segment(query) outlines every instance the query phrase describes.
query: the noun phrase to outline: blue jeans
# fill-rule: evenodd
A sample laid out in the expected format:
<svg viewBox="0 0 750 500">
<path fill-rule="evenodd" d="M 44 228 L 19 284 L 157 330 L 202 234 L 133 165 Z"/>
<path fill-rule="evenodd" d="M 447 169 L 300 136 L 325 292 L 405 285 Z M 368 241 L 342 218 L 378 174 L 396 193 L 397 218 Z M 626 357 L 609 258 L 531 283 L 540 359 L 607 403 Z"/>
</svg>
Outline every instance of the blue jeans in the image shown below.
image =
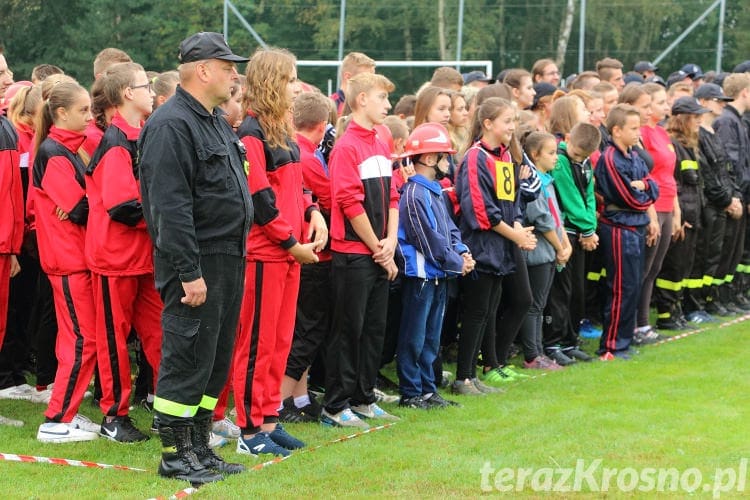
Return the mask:
<svg viewBox="0 0 750 500">
<path fill-rule="evenodd" d="M 402 283 L 402 294 L 403 312 L 401 320 L 397 348 L 397 370 L 401 395 L 407 398 L 437 392 L 434 380 L 433 363 L 437 356 L 446 301 L 446 283 L 444 279 L 434 280 L 406 277 Z"/>
</svg>

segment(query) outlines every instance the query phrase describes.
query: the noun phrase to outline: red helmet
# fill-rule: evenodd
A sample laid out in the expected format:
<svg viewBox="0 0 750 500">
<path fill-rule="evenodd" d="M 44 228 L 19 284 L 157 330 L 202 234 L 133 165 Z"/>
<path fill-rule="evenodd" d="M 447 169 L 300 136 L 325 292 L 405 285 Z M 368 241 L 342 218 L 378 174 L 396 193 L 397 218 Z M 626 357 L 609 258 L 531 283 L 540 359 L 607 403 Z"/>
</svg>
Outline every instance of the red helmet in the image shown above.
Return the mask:
<svg viewBox="0 0 750 500">
<path fill-rule="evenodd" d="M 426 153 L 444 153 L 455 154 L 456 150 L 453 149 L 449 135 L 445 127 L 438 123 L 424 123 L 415 128 L 409 136 L 405 145 L 405 150 L 401 157 L 408 157 Z"/>
</svg>

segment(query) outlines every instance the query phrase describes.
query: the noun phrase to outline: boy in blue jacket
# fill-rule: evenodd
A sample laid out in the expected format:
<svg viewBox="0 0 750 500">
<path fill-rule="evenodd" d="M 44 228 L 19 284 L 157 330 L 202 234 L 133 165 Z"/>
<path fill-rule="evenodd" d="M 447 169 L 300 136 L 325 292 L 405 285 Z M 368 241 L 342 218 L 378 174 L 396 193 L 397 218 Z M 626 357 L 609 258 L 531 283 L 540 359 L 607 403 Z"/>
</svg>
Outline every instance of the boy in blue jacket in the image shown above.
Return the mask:
<svg viewBox="0 0 750 500">
<path fill-rule="evenodd" d="M 636 313 L 644 264 L 645 234 L 649 221 L 646 211 L 658 197 L 658 186 L 650 178 L 645 163 L 632 148 L 639 140 L 640 115 L 635 107 L 625 104 L 617 104 L 607 117 L 607 128 L 611 135 L 611 142 L 607 145 L 597 163 L 594 175 L 596 190 L 603 198 L 604 209 L 599 220 L 600 244 L 605 261 L 606 277 L 606 294 L 604 299 L 603 328 L 598 354 L 604 362 L 615 358 L 630 359 L 629 349 L 635 327 Z"/>
<path fill-rule="evenodd" d="M 438 352 L 446 299 L 446 279 L 463 275 L 473 270 L 475 263 L 468 249 L 461 241 L 460 233 L 448 213 L 439 182 L 448 172 L 448 155 L 455 154 L 447 130 L 438 123 L 426 123 L 416 127 L 407 141 L 404 157 L 411 157 L 416 174 L 409 178 L 403 189 L 399 205 L 398 250 L 400 270 L 403 274 L 402 291 L 403 314 L 401 320 L 397 348 L 397 369 L 401 397 L 399 406 L 423 409 L 442 408 L 455 404 L 444 399 L 438 394 L 434 381 L 433 364 Z"/>
</svg>

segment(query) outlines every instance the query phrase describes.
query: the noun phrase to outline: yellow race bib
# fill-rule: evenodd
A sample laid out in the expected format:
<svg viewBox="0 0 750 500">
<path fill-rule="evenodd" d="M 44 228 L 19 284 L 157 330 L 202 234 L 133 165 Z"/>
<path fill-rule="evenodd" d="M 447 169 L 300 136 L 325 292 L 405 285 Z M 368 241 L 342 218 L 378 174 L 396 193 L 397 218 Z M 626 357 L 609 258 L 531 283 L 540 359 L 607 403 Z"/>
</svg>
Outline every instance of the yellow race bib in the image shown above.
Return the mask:
<svg viewBox="0 0 750 500">
<path fill-rule="evenodd" d="M 496 195 L 499 200 L 509 201 L 513 202 L 515 199 L 515 194 L 514 171 L 513 164 L 509 162 L 495 161 L 496 175 Z"/>
</svg>

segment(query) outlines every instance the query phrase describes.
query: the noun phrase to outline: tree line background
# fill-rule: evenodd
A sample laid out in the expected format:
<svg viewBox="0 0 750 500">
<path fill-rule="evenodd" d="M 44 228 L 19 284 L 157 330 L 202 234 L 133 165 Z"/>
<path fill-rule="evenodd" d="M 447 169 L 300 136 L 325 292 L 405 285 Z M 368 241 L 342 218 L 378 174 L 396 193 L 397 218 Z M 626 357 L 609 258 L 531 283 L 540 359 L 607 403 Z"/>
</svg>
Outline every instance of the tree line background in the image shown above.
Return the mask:
<svg viewBox="0 0 750 500">
<path fill-rule="evenodd" d="M 34 64 L 55 63 L 87 86 L 92 80 L 92 62 L 97 52 L 105 47 L 121 47 L 148 70 L 161 71 L 175 68 L 178 43 L 189 34 L 199 31 L 223 31 L 223 2 L 219 0 L 0 0 L 0 42 L 17 79 L 28 79 Z M 563 76 L 577 71 L 579 0 L 465 0 L 462 59 L 492 59 L 495 73 L 510 67 L 530 68 L 534 61 L 543 57 L 557 58 L 559 40 L 566 32 L 565 19 L 572 20 L 567 48 L 560 56 Z M 347 0 L 344 53 L 357 49 L 378 60 L 455 59 L 459 0 Z M 628 71 L 637 60 L 652 60 L 712 4 L 714 0 L 588 0 L 584 66 L 591 70 L 597 60 L 608 55 L 622 60 Z M 340 0 L 234 0 L 234 4 L 268 45 L 288 48 L 300 59 L 337 59 Z M 687 63 L 699 64 L 705 72 L 715 68 L 718 8 L 659 65 L 663 77 Z M 739 62 L 750 58 L 750 13 L 745 0 L 728 0 L 725 24 L 723 69 L 728 72 Z M 396 96 L 416 90 L 431 74 L 434 68 L 382 68 L 397 85 Z M 258 44 L 230 12 L 229 43 L 237 54 L 252 54 Z M 325 91 L 329 78 L 336 82 L 336 68 L 299 67 L 299 77 Z"/>
</svg>

